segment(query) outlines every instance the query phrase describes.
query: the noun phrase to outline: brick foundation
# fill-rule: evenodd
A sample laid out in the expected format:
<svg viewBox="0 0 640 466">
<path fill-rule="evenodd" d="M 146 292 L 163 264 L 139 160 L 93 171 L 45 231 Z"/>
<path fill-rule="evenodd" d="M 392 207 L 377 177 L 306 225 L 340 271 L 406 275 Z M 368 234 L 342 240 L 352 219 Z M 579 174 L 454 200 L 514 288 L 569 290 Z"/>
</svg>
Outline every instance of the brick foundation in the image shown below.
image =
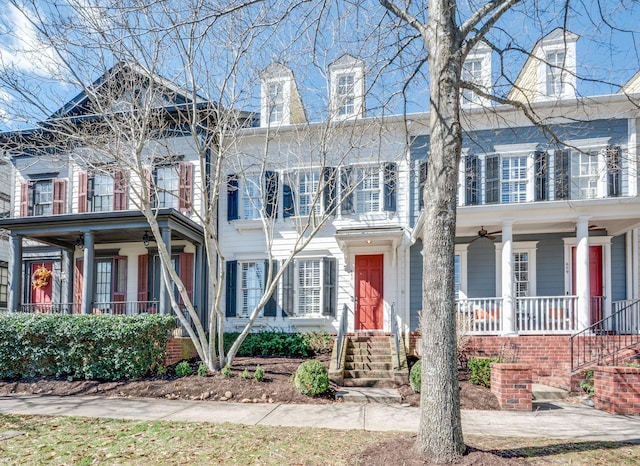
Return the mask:
<svg viewBox="0 0 640 466">
<path fill-rule="evenodd" d="M 527 366 L 522 364 L 513 364 L 495 363 L 491 365 L 491 390 L 497 398 L 502 410 L 509 410 L 532 411 L 531 369 Z"/>
<path fill-rule="evenodd" d="M 166 357 L 164 363 L 165 366 L 171 365 L 183 360 L 192 358 L 198 355 L 190 338 L 186 337 L 171 337 L 167 344 Z"/>
<path fill-rule="evenodd" d="M 594 368 L 594 407 L 615 414 L 636 415 L 640 415 L 640 368 L 625 367 L 617 366 L 599 366 Z"/>
</svg>

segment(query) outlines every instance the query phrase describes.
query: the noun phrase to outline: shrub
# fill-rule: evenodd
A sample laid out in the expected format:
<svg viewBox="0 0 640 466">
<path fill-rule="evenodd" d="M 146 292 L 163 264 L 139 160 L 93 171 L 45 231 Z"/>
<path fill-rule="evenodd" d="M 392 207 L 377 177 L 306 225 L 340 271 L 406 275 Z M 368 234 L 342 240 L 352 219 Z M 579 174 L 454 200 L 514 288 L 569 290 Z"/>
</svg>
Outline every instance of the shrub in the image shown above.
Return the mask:
<svg viewBox="0 0 640 466">
<path fill-rule="evenodd" d="M 294 375 L 294 384 L 297 390 L 302 394 L 310 396 L 315 396 L 320 394 L 326 392 L 329 386 L 329 380 L 327 368 L 321 362 L 314 360 L 310 360 L 301 364 L 296 371 Z"/>
<path fill-rule="evenodd" d="M 259 365 L 258 365 L 254 373 L 254 379 L 259 382 L 261 382 L 264 380 L 265 372 L 263 368 Z"/>
<path fill-rule="evenodd" d="M 200 363 L 198 367 L 197 374 L 200 377 L 205 377 L 209 374 L 209 370 L 205 363 Z"/>
<path fill-rule="evenodd" d="M 412 367 L 410 374 L 410 385 L 412 389 L 415 393 L 420 393 L 421 389 L 421 360 L 418 360 Z"/>
<path fill-rule="evenodd" d="M 176 327 L 175 317 L 163 315 L 120 316 L 102 315 L 13 314 L 12 314 L 1 314 L 0 320 L 0 378 L 45 376 L 70 377 L 77 379 L 119 380 L 119 379 L 141 377 L 152 371 L 157 371 L 164 359 L 170 331 Z"/>
<path fill-rule="evenodd" d="M 263 356 L 310 357 L 313 353 L 313 349 L 305 334 L 299 333 L 289 333 L 274 331 L 268 331 L 248 334 L 239 349 L 237 355 L 242 357 Z M 226 352 L 231 346 L 238 336 L 238 333 L 224 333 L 224 346 Z"/>
<path fill-rule="evenodd" d="M 251 377 L 249 372 L 247 368 L 245 368 L 243 372 L 241 374 L 241 378 L 242 378 L 246 380 L 250 378 Z"/>
<path fill-rule="evenodd" d="M 582 390 L 590 396 L 594 395 L 594 369 L 588 369 L 582 372 L 583 380 L 580 382 L 579 386 Z"/>
<path fill-rule="evenodd" d="M 167 373 L 167 367 L 163 365 L 158 365 L 156 369 L 156 374 L 161 377 L 165 376 Z"/>
<path fill-rule="evenodd" d="M 468 367 L 470 371 L 469 378 L 470 383 L 483 386 L 490 388 L 491 384 L 491 364 L 496 363 L 501 361 L 501 358 L 479 358 L 471 359 L 468 363 Z"/>
<path fill-rule="evenodd" d="M 222 375 L 226 378 L 230 378 L 232 377 L 232 373 L 230 367 L 227 365 L 225 365 L 222 369 L 221 371 Z"/>
<path fill-rule="evenodd" d="M 190 365 L 187 361 L 181 361 L 181 362 L 177 364 L 175 369 L 176 375 L 177 377 L 181 378 L 192 374 L 192 369 Z"/>
<path fill-rule="evenodd" d="M 307 343 L 312 351 L 316 354 L 330 353 L 333 350 L 334 336 L 324 331 L 321 332 L 311 332 L 304 334 L 304 338 Z"/>
</svg>

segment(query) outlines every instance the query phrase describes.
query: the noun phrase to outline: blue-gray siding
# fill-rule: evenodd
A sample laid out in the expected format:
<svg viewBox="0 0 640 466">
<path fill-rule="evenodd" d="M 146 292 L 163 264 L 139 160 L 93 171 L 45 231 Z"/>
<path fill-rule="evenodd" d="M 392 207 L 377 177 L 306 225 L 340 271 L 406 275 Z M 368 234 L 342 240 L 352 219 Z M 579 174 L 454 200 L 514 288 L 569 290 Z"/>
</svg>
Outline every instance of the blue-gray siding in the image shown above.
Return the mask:
<svg viewBox="0 0 640 466">
<path fill-rule="evenodd" d="M 626 300 L 626 265 L 625 248 L 626 250 L 625 235 L 613 237 L 611 247 L 611 274 L 612 286 L 611 295 L 612 301 Z"/>
</svg>

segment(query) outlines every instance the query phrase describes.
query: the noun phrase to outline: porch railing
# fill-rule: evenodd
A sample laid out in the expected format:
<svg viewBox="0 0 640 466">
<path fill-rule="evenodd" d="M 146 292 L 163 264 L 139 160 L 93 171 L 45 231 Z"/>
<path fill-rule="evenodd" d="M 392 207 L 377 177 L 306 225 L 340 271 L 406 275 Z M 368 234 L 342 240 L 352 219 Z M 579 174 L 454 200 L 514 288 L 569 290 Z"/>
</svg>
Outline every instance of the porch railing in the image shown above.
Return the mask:
<svg viewBox="0 0 640 466">
<path fill-rule="evenodd" d="M 29 303 L 27 304 L 23 304 L 14 312 L 25 313 L 32 313 L 55 314 L 77 314 L 81 312 L 80 303 Z"/>
<path fill-rule="evenodd" d="M 119 302 L 101 302 L 92 304 L 92 314 L 135 315 L 143 313 L 156 313 L 158 309 L 158 301 L 123 301 Z M 82 314 L 82 307 L 80 303 L 47 303 L 43 304 L 39 303 L 37 304 L 22 304 L 17 311 L 23 313 L 65 314 Z"/>
<path fill-rule="evenodd" d="M 342 353 L 344 338 L 346 338 L 347 334 L 348 318 L 347 320 L 348 312 L 348 308 L 347 304 L 344 304 L 342 313 L 340 319 L 336 340 L 336 363 L 335 365 L 336 369 L 341 369 L 342 361 Z"/>
<path fill-rule="evenodd" d="M 611 315 L 594 323 L 589 327 L 575 334 L 570 337 L 572 372 L 593 364 L 616 364 L 623 351 L 640 344 L 640 299 L 613 302 L 613 311 Z"/>
<path fill-rule="evenodd" d="M 575 331 L 577 319 L 577 296 L 539 296 L 537 297 L 520 297 L 516 298 L 516 325 L 519 333 L 571 333 Z"/>
<path fill-rule="evenodd" d="M 460 330 L 468 334 L 497 334 L 501 332 L 502 328 L 501 322 L 502 308 L 502 298 L 490 297 L 492 298 L 477 298 L 461 299 L 456 302 L 459 317 L 458 322 L 462 327 Z"/>
</svg>

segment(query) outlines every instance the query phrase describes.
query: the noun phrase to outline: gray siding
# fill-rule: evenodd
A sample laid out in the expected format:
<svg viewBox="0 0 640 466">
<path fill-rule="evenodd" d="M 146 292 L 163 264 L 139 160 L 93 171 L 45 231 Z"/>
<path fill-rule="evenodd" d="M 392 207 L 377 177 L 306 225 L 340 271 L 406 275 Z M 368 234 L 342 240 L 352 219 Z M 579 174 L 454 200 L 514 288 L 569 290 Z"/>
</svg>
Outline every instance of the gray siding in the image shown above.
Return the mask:
<svg viewBox="0 0 640 466">
<path fill-rule="evenodd" d="M 564 243 L 562 238 L 567 237 L 568 233 L 558 233 L 556 234 L 530 235 L 516 235 L 513 241 L 538 241 L 537 245 L 536 280 L 537 288 L 536 292 L 537 296 L 560 296 L 565 294 L 564 273 Z"/>
<path fill-rule="evenodd" d="M 409 284 L 410 288 L 409 292 L 410 302 L 410 327 L 411 331 L 419 330 L 419 313 L 422 307 L 422 268 L 423 262 L 421 253 L 422 249 L 422 243 L 419 239 L 410 249 L 410 269 Z"/>
<path fill-rule="evenodd" d="M 467 295 L 469 298 L 492 297 L 496 295 L 496 266 L 495 249 L 493 241 L 485 238 L 481 238 L 470 244 L 468 248 L 467 261 Z"/>
<path fill-rule="evenodd" d="M 626 300 L 626 259 L 625 254 L 626 244 L 624 235 L 620 235 L 612 239 L 611 250 L 611 276 L 612 284 L 611 297 L 612 301 Z"/>
</svg>

